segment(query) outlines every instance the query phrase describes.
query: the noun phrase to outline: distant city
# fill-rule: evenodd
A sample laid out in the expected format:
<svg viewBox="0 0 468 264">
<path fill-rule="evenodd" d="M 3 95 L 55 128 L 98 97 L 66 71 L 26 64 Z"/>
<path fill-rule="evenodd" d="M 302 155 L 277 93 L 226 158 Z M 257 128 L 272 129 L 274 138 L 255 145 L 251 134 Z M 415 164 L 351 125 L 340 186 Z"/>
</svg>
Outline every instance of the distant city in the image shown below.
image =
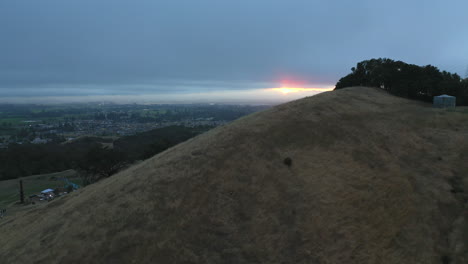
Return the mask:
<svg viewBox="0 0 468 264">
<path fill-rule="evenodd" d="M 146 105 L 130 104 L 126 105 L 112 104 L 75 104 L 73 105 L 0 105 L 0 148 L 7 148 L 11 144 L 43 144 L 51 142 L 57 143 L 71 141 L 84 136 L 117 137 L 132 135 L 158 128 L 172 126 L 197 127 L 201 126 L 208 127 L 217 127 L 245 115 L 271 107 L 267 105 L 254 106 L 250 105 L 187 104 L 183 105 Z"/>
</svg>

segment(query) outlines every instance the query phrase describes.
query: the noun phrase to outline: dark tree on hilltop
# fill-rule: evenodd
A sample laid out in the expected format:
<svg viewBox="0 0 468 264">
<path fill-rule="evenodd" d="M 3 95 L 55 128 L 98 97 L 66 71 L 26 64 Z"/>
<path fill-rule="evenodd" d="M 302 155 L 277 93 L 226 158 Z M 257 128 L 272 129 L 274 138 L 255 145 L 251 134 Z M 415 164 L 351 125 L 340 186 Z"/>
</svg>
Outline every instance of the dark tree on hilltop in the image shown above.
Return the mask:
<svg viewBox="0 0 468 264">
<path fill-rule="evenodd" d="M 458 74 L 454 74 L 444 71 L 441 72 L 437 67 L 431 65 L 421 66 L 406 63 L 385 58 L 360 61 L 356 66 L 351 69 L 351 73 L 340 79 L 336 85 L 335 89 L 339 89 L 354 86 L 362 86 L 379 87 L 386 90 L 395 95 L 407 98 L 426 101 L 431 101 L 433 96 L 444 94 L 449 94 L 457 97 L 457 105 L 468 105 L 468 79 L 463 80 Z"/>
</svg>

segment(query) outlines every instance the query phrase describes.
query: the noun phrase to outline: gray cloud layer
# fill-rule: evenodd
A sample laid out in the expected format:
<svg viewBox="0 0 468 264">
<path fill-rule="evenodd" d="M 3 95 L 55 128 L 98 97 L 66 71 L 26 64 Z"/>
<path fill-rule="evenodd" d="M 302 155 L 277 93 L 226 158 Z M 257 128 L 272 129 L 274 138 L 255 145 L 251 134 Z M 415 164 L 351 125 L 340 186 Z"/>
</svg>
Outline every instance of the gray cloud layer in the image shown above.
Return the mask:
<svg viewBox="0 0 468 264">
<path fill-rule="evenodd" d="M 443 69 L 463 74 L 468 64 L 468 15 L 468 1 L 388 1 L 238 0 L 234 1 L 212 0 L 125 1 L 121 0 L 86 0 L 72 1 L 56 0 L 26 1 L 6 0 L 0 2 L 0 96 L 34 94 L 68 95 L 102 93 L 119 94 L 150 92 L 196 91 L 200 89 L 252 89 L 267 83 L 272 85 L 283 78 L 298 78 L 313 86 L 332 85 L 358 61 L 374 57 L 388 57 L 418 64 L 433 64 Z"/>
</svg>

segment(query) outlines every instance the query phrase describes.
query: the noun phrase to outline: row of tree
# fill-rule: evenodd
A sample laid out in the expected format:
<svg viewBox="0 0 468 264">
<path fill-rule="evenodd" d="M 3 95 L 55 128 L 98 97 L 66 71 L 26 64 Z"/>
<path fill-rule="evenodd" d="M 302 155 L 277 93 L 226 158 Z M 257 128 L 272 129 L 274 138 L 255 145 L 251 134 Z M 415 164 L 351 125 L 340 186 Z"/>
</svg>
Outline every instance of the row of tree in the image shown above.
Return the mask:
<svg viewBox="0 0 468 264">
<path fill-rule="evenodd" d="M 146 159 L 175 145 L 199 134 L 212 127 L 193 127 L 171 126 L 140 133 L 136 135 L 123 137 L 113 141 L 106 138 L 94 137 L 88 137 L 64 144 L 53 141 L 47 144 L 10 144 L 7 149 L 0 149 L 0 180 L 5 180 L 32 175 L 49 173 L 71 169 L 79 171 L 85 185 L 90 184 L 114 174 L 126 166 L 138 160 Z M 113 148 L 105 147 L 113 144 Z"/>
<path fill-rule="evenodd" d="M 431 101 L 434 96 L 445 94 L 451 95 L 457 97 L 457 105 L 468 105 L 468 79 L 462 79 L 458 74 L 454 74 L 446 71 L 441 71 L 436 67 L 431 65 L 421 66 L 410 64 L 400 61 L 396 61 L 386 58 L 375 59 L 367 60 L 357 63 L 356 67 L 353 67 L 350 74 L 340 79 L 336 85 L 335 89 L 339 89 L 354 86 L 362 86 L 379 87 L 386 90 L 395 95 L 407 98 L 425 101 Z"/>
</svg>

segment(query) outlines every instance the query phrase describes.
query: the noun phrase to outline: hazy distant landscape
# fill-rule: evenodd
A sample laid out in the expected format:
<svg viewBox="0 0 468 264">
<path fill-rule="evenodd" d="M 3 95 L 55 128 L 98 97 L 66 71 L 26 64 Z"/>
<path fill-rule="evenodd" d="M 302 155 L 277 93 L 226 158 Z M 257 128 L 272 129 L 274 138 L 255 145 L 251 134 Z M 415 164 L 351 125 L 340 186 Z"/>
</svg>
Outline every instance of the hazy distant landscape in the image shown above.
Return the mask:
<svg viewBox="0 0 468 264">
<path fill-rule="evenodd" d="M 0 0 L 0 211 L 0 264 L 32 263 L 37 264 L 126 263 L 199 264 L 468 264 L 468 0 L 385 1 L 195 0 L 178 1 L 162 0 L 38 0 L 34 1 Z"/>
<path fill-rule="evenodd" d="M 268 108 L 270 106 L 207 104 L 149 105 L 140 105 L 136 104 L 126 105 L 107 103 L 95 104 L 49 105 L 30 105 L 0 104 L 0 148 L 12 143 L 20 144 L 33 142 L 35 138 L 40 140 L 35 143 L 43 143 L 55 140 L 61 142 L 74 139 L 81 136 L 117 136 L 130 135 L 152 129 L 175 125 L 191 127 L 200 126 L 213 126 L 221 125 L 250 113 Z"/>
<path fill-rule="evenodd" d="M 103 148 L 100 157 L 93 157 L 104 161 L 108 156 L 118 152 L 120 160 L 129 163 L 150 157 L 155 154 L 185 140 L 215 127 L 226 124 L 240 117 L 251 113 L 269 108 L 269 106 L 231 105 L 199 105 L 195 104 L 179 105 L 142 105 L 134 104 L 130 105 L 108 104 L 78 104 L 74 105 L 0 105 L 0 179 L 9 179 L 37 174 L 50 173 L 76 168 L 96 147 Z"/>
</svg>

